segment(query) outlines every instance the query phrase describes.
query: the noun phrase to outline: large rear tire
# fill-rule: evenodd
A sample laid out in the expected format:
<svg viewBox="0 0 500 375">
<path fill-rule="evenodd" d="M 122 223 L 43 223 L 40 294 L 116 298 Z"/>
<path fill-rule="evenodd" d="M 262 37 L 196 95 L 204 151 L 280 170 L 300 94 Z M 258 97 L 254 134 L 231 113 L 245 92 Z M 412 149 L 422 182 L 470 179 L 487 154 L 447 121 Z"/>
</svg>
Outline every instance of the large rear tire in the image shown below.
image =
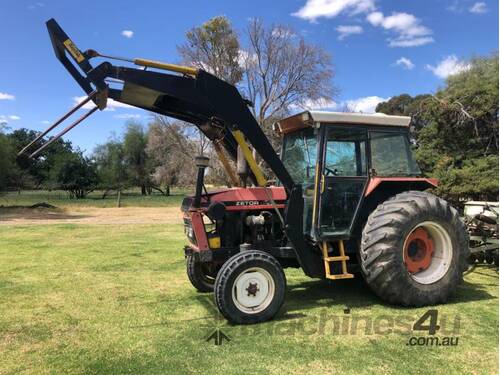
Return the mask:
<svg viewBox="0 0 500 375">
<path fill-rule="evenodd" d="M 215 276 L 210 269 L 209 264 L 200 262 L 195 259 L 193 255 L 188 255 L 186 258 L 186 269 L 188 277 L 192 285 L 200 292 L 212 292 L 214 288 L 215 280 Z"/>
<path fill-rule="evenodd" d="M 427 192 L 409 191 L 397 195 L 381 204 L 371 213 L 363 230 L 360 252 L 361 269 L 365 279 L 373 291 L 384 300 L 390 303 L 408 306 L 418 306 L 431 305 L 445 302 L 462 280 L 462 274 L 467 268 L 467 260 L 469 256 L 468 237 L 465 227 L 456 210 L 445 201 Z"/>
<path fill-rule="evenodd" d="M 236 254 L 225 263 L 217 275 L 214 292 L 215 302 L 222 315 L 231 322 L 237 324 L 253 324 L 269 320 L 274 317 L 283 304 L 286 290 L 286 279 L 280 263 L 272 256 L 262 251 L 250 250 Z"/>
</svg>

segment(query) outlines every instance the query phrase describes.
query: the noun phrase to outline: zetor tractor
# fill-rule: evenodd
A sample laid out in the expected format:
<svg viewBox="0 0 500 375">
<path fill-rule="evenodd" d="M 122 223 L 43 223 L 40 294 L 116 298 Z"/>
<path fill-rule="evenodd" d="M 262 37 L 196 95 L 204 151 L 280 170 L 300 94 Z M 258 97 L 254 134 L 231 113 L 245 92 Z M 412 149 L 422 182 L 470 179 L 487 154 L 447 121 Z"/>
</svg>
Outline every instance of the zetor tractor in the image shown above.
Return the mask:
<svg viewBox="0 0 500 375">
<path fill-rule="evenodd" d="M 261 322 L 273 318 L 283 304 L 286 292 L 286 280 L 283 269 L 287 267 L 301 268 L 308 277 L 336 280 L 351 279 L 359 270 L 371 289 L 386 302 L 407 306 L 423 306 L 445 302 L 457 287 L 467 266 L 469 253 L 467 232 L 456 210 L 443 200 L 425 191 L 437 185 L 437 180 L 422 178 L 412 155 L 408 133 L 410 117 L 318 112 L 303 112 L 278 122 L 274 128 L 284 137 L 279 157 L 248 108 L 252 104 L 242 98 L 235 87 L 202 70 L 141 59 L 125 59 L 104 55 L 92 50 L 81 52 L 53 19 L 47 25 L 56 56 L 88 95 L 87 99 L 42 133 L 41 138 L 84 104 L 93 101 L 95 107 L 52 139 L 57 139 L 93 112 L 106 107 L 107 98 L 192 123 L 211 141 L 235 187 L 211 192 L 205 191 L 204 180 L 208 158 L 198 156 L 195 161 L 198 168 L 196 192 L 181 203 L 188 244 L 185 248 L 188 277 L 195 288 L 203 292 L 214 291 L 217 308 L 231 322 L 245 324 Z M 165 70 L 169 73 L 113 65 L 106 60 L 93 67 L 89 60 L 103 58 L 123 60 L 143 67 Z M 278 178 L 274 185 L 267 182 L 254 156 L 256 152 Z M 30 155 L 35 155 L 48 145 L 50 141 Z M 236 163 L 235 171 L 229 158 Z"/>
</svg>

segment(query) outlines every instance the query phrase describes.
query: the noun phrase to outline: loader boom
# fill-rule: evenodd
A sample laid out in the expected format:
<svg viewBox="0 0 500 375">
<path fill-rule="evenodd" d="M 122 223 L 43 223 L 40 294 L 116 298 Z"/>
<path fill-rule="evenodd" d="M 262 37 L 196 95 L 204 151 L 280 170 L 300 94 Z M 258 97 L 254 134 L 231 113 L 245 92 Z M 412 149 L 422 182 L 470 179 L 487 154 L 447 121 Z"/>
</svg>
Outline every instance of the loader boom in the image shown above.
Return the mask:
<svg viewBox="0 0 500 375">
<path fill-rule="evenodd" d="M 281 224 L 296 254 L 297 259 L 306 274 L 313 277 L 319 277 L 323 272 L 321 258 L 311 250 L 311 244 L 306 241 L 303 235 L 303 212 L 302 185 L 295 182 L 252 114 L 248 107 L 249 102 L 243 98 L 235 87 L 201 69 L 170 64 L 149 60 L 120 58 L 102 54 L 90 49 L 82 52 L 73 42 L 53 18 L 46 23 L 56 57 L 88 95 L 86 99 L 64 115 L 37 138 L 23 149 L 19 154 L 23 154 L 37 141 L 90 101 L 96 106 L 56 135 L 29 156 L 34 156 L 96 111 L 105 109 L 108 98 L 123 103 L 194 124 L 214 144 L 218 154 L 222 154 L 222 147 L 233 160 L 238 160 L 238 149 L 242 153 L 251 171 L 249 176 L 256 185 L 263 187 L 277 214 L 281 216 L 271 194 L 266 187 L 266 180 L 248 145 L 247 141 L 267 164 L 281 183 L 287 194 L 287 202 Z M 113 65 L 108 59 L 124 61 L 145 67 L 143 69 Z M 89 61 L 95 58 L 103 58 L 107 59 L 94 67 Z M 146 70 L 148 68 L 162 69 L 162 72 Z M 223 164 L 227 169 L 228 163 L 222 160 Z"/>
<path fill-rule="evenodd" d="M 133 59 L 113 58 L 131 62 L 137 65 L 170 71 L 167 73 L 113 65 L 106 60 L 93 68 L 89 60 L 98 57 L 113 57 L 100 54 L 93 50 L 80 51 L 53 18 L 47 22 L 47 27 L 56 56 L 77 82 L 89 96 L 94 90 L 99 93 L 91 98 L 99 109 L 104 109 L 107 98 L 194 124 L 213 142 L 223 146 L 232 159 L 236 160 L 238 146 L 245 148 L 245 138 L 269 166 L 288 192 L 293 189 L 294 182 L 249 109 L 246 101 L 234 86 L 200 69 L 142 59 Z M 249 159 L 251 155 L 246 154 L 254 179 L 259 185 L 266 184 L 254 160 Z M 122 82 L 122 88 L 109 88 L 109 80 Z M 240 137 L 238 130 L 244 137 Z"/>
</svg>

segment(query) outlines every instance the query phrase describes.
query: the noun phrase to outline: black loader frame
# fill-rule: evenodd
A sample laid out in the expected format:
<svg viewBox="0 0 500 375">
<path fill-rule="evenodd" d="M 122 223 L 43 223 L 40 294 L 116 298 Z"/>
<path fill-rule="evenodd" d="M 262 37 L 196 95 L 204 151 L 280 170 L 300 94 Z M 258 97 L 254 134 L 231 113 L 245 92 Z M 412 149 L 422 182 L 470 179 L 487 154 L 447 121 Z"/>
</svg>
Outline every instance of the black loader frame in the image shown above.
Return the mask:
<svg viewBox="0 0 500 375">
<path fill-rule="evenodd" d="M 63 116 L 22 150 L 19 154 L 25 153 L 30 147 L 91 100 L 96 106 L 30 155 L 35 156 L 97 110 L 102 110 L 106 108 L 108 98 L 127 104 L 194 124 L 218 147 L 222 146 L 233 160 L 237 160 L 238 147 L 242 148 L 246 161 L 250 168 L 250 177 L 257 186 L 265 186 L 266 181 L 246 143 L 246 139 L 274 173 L 285 189 L 288 197 L 284 213 L 284 230 L 296 254 L 297 259 L 305 274 L 311 277 L 320 277 L 324 275 L 323 261 L 320 255 L 312 250 L 313 245 L 303 237 L 303 211 L 302 184 L 295 183 L 252 114 L 248 107 L 251 103 L 242 97 L 235 87 L 203 70 L 194 68 L 142 59 L 128 59 L 104 55 L 90 49 L 82 52 L 73 42 L 54 19 L 50 19 L 46 24 L 55 54 L 57 58 L 87 94 L 87 98 Z M 114 65 L 107 61 L 102 62 L 95 67 L 90 63 L 91 59 L 100 57 L 125 61 L 144 67 L 140 69 Z M 148 71 L 147 68 L 155 68 L 178 74 Z M 120 89 L 109 87 L 116 84 L 123 85 Z"/>
</svg>

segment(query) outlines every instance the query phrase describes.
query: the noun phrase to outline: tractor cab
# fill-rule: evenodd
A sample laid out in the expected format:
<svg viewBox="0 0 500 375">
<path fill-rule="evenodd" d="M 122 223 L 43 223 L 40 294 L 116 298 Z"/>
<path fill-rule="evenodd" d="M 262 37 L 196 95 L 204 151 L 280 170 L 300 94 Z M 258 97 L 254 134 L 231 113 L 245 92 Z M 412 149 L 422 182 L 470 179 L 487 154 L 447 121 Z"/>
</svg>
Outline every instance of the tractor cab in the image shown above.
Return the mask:
<svg viewBox="0 0 500 375">
<path fill-rule="evenodd" d="M 304 233 L 314 239 L 327 238 L 349 238 L 364 196 L 367 196 L 370 178 L 392 178 L 396 177 L 410 179 L 418 177 L 421 173 L 411 152 L 409 136 L 410 117 L 370 114 L 307 111 L 282 120 L 276 124 L 275 129 L 283 135 L 281 157 L 283 162 L 294 180 L 302 184 L 304 203 Z"/>
</svg>

